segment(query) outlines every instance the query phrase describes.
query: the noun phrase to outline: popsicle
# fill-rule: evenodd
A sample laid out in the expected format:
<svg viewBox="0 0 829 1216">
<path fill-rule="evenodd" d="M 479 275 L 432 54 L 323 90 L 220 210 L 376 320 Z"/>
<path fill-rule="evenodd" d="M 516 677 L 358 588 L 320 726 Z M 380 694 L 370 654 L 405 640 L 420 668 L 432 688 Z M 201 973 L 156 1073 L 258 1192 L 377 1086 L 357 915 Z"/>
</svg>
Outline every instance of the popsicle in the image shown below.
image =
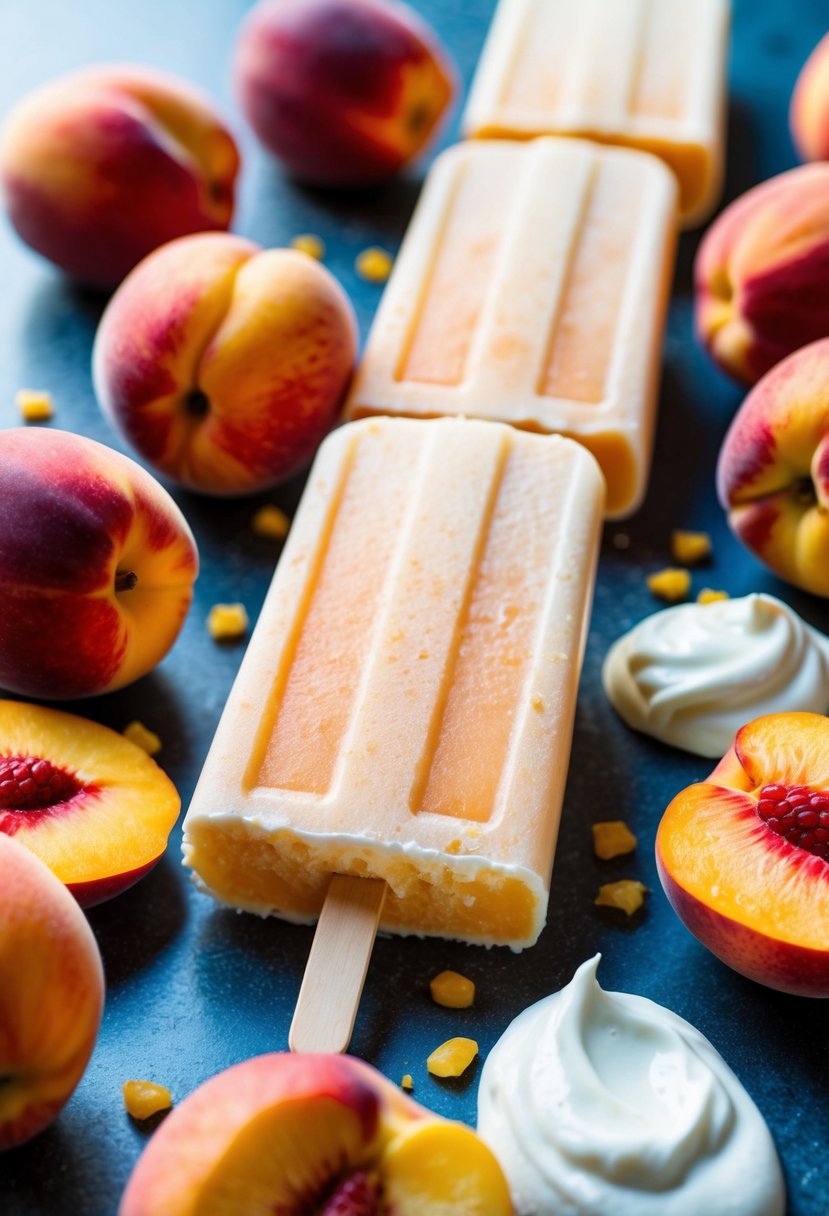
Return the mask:
<svg viewBox="0 0 829 1216">
<path fill-rule="evenodd" d="M 680 182 L 680 214 L 686 227 L 701 222 L 713 208 L 719 196 L 723 173 L 726 64 L 730 7 L 726 0 L 500 0 L 474 79 L 461 127 L 466 137 L 527 139 L 542 135 L 580 136 L 648 151 L 664 159 Z"/>
<path fill-rule="evenodd" d="M 647 483 L 657 403 L 661 343 L 675 248 L 676 181 L 662 162 L 647 154 L 574 140 L 540 139 L 527 144 L 500 141 L 463 143 L 443 153 L 432 167 L 381 302 L 346 408 L 349 419 L 381 414 L 429 417 L 454 414 L 505 422 L 526 430 L 564 434 L 583 443 L 595 455 L 607 479 L 607 514 L 615 518 L 630 514 L 640 502 Z"/>
<path fill-rule="evenodd" d="M 603 481 L 595 461 L 582 447 L 564 438 L 523 433 L 503 425 L 455 418 L 427 421 L 378 418 L 341 427 L 323 444 L 184 823 L 184 853 L 199 886 L 236 908 L 306 923 L 317 919 L 333 874 L 377 880 L 386 892 L 380 927 L 399 934 L 435 935 L 519 949 L 534 943 L 544 924 L 601 528 Z"/>
</svg>

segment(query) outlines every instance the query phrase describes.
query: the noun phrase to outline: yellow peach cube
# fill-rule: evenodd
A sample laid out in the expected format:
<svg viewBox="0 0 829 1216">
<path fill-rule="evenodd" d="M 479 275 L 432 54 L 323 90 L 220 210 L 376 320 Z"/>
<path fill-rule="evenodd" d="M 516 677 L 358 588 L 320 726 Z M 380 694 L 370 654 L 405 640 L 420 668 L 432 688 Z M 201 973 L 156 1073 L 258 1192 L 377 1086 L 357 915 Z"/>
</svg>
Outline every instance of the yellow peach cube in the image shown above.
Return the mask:
<svg viewBox="0 0 829 1216">
<path fill-rule="evenodd" d="M 435 1003 L 448 1008 L 468 1008 L 474 1003 L 475 993 L 475 983 L 455 971 L 447 970 L 440 973 L 430 981 L 430 993 Z"/>
<path fill-rule="evenodd" d="M 414 1087 L 413 1079 L 411 1074 L 404 1074 L 400 1083 L 402 1089 L 409 1092 L 413 1091 Z"/>
<path fill-rule="evenodd" d="M 726 591 L 707 588 L 702 588 L 697 596 L 697 602 L 701 604 L 705 604 L 730 599 L 729 595 Z"/>
<path fill-rule="evenodd" d="M 476 1041 L 465 1037 L 455 1037 L 445 1042 L 431 1053 L 427 1059 L 427 1068 L 430 1074 L 443 1078 L 453 1078 L 461 1076 L 478 1054 L 478 1045 Z"/>
<path fill-rule="evenodd" d="M 160 737 L 152 731 L 145 727 L 140 721 L 136 720 L 128 724 L 122 732 L 125 738 L 139 747 L 149 755 L 153 756 L 161 750 L 162 744 Z"/>
<path fill-rule="evenodd" d="M 355 266 L 358 274 L 369 282 L 381 283 L 387 280 L 391 272 L 393 261 L 391 255 L 384 250 L 376 247 L 371 247 L 361 252 L 356 259 Z"/>
<path fill-rule="evenodd" d="M 614 857 L 632 852 L 636 847 L 637 839 L 624 822 L 618 820 L 598 822 L 592 825 L 593 844 L 596 856 L 603 860 L 608 860 Z"/>
<path fill-rule="evenodd" d="M 272 539 L 284 540 L 290 529 L 290 519 L 281 509 L 274 505 L 264 505 L 254 515 L 251 522 L 252 530 L 258 535 Z"/>
<path fill-rule="evenodd" d="M 687 597 L 690 587 L 690 575 L 687 570 L 674 568 L 666 568 L 647 576 L 646 582 L 649 589 L 654 596 L 670 602 L 677 602 Z"/>
<path fill-rule="evenodd" d="M 207 623 L 208 631 L 214 639 L 219 641 L 237 639 L 243 636 L 247 631 L 249 624 L 248 614 L 243 604 L 239 603 L 232 603 L 224 604 L 220 603 L 214 605 L 210 610 Z"/>
<path fill-rule="evenodd" d="M 145 1120 L 162 1111 L 170 1109 L 172 1105 L 172 1095 L 166 1087 L 150 1081 L 140 1080 L 129 1080 L 123 1084 L 123 1098 L 126 1110 L 131 1117 L 137 1120 Z"/>
<path fill-rule="evenodd" d="M 54 415 L 54 408 L 52 396 L 49 392 L 29 389 L 21 389 L 16 393 L 15 401 L 24 422 L 42 422 L 51 420 Z"/>
<path fill-rule="evenodd" d="M 613 883 L 603 884 L 599 889 L 599 893 L 594 902 L 596 906 L 603 906 L 617 908 L 623 910 L 627 916 L 631 916 L 642 907 L 647 889 L 642 883 L 636 880 L 625 879 Z"/>
<path fill-rule="evenodd" d="M 324 258 L 325 252 L 325 246 L 321 238 L 313 234 L 299 234 L 292 239 L 290 243 L 291 248 L 304 253 L 316 260 L 320 261 Z"/>
<path fill-rule="evenodd" d="M 712 549 L 710 537 L 707 533 L 690 531 L 674 530 L 671 537 L 671 552 L 674 560 L 683 565 L 695 565 L 710 557 Z"/>
</svg>

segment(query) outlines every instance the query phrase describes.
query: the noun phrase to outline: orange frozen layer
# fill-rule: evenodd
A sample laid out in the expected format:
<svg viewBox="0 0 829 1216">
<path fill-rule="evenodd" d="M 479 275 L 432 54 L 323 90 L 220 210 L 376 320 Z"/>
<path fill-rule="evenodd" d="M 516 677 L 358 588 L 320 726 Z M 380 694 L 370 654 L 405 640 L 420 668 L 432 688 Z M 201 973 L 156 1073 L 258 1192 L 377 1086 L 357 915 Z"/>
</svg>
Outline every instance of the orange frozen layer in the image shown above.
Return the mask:
<svg viewBox="0 0 829 1216">
<path fill-rule="evenodd" d="M 304 921 L 316 918 L 333 872 L 383 877 L 389 886 L 382 923 L 386 929 L 522 947 L 533 942 L 542 928 L 566 774 L 601 521 L 603 486 L 600 471 L 584 448 L 558 436 L 538 436 L 484 421 L 375 419 L 345 426 L 325 440 L 185 822 L 185 856 L 203 885 L 231 905 Z"/>
<path fill-rule="evenodd" d="M 546 0 L 500 0 L 473 84 L 462 126 L 466 137 L 529 139 L 541 135 L 577 136 L 637 148 L 657 155 L 673 169 L 680 184 L 680 211 L 685 224 L 700 223 L 713 208 L 720 192 L 723 168 L 726 59 L 729 18 L 729 0 Z"/>
<path fill-rule="evenodd" d="M 607 479 L 607 514 L 625 516 L 639 505 L 647 479 L 655 418 L 661 338 L 673 264 L 675 184 L 668 170 L 650 156 L 573 140 L 542 139 L 529 144 L 498 142 L 461 145 L 442 155 L 432 169 L 379 310 L 345 411 L 350 418 L 387 414 L 428 417 L 455 414 L 507 422 L 522 429 L 563 434 L 578 440 L 594 453 Z"/>
</svg>

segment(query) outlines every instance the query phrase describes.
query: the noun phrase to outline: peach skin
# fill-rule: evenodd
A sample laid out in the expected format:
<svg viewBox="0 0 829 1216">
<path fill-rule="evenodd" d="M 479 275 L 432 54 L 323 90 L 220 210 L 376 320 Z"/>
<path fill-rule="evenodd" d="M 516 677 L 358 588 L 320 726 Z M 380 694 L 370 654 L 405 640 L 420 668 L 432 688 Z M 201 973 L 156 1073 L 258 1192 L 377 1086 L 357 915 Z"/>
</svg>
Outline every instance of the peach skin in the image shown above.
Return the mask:
<svg viewBox="0 0 829 1216">
<path fill-rule="evenodd" d="M 198 569 L 198 553 L 188 525 L 172 498 L 145 470 L 124 456 L 89 439 L 56 430 L 15 428 L 0 433 L 0 687 L 23 695 L 55 699 L 88 696 L 122 687 L 154 668 L 173 643 L 187 614 Z"/>
<path fill-rule="evenodd" d="M 721 448 L 717 469 L 718 496 L 734 533 L 754 555 L 787 582 L 821 596 L 829 596 L 829 339 L 824 339 L 797 351 L 771 370 L 753 389 L 736 413 Z"/>
<path fill-rule="evenodd" d="M 97 944 L 85 917 L 65 887 L 35 855 L 0 831 L 0 1151 L 22 1143 L 46 1127 L 64 1106 L 84 1072 L 95 1043 L 104 1001 L 104 975 Z"/>
<path fill-rule="evenodd" d="M 709 228 L 695 260 L 696 325 L 698 336 L 713 360 L 727 373 L 746 384 L 753 384 L 770 368 L 798 348 L 829 334 L 829 164 L 813 164 L 790 170 L 753 188 L 726 208 Z"/>
<path fill-rule="evenodd" d="M 196 231 L 227 228 L 231 222 L 239 156 L 233 139 L 203 94 L 175 78 L 148 68 L 111 65 L 84 69 L 41 87 L 18 103 L 7 120 L 0 142 L 0 182 L 10 220 L 24 242 L 76 279 L 96 288 L 113 288 L 140 259 L 163 242 Z"/>
<path fill-rule="evenodd" d="M 369 1065 L 349 1056 L 275 1053 L 247 1060 L 209 1079 L 173 1111 L 150 1141 L 131 1176 L 120 1205 L 118 1216 L 190 1216 L 197 1213 L 278 1213 L 283 1216 L 443 1216 L 510 1216 L 512 1208 L 504 1176 L 492 1153 L 469 1127 L 439 1118 L 414 1102 Z"/>
<path fill-rule="evenodd" d="M 828 32 L 815 48 L 799 74 L 792 97 L 789 116 L 791 132 L 795 146 L 802 160 L 814 161 L 829 160 L 829 34 Z"/>
<path fill-rule="evenodd" d="M 240 104 L 258 137 L 299 178 L 322 185 L 345 187 L 369 186 L 392 176 L 424 147 L 453 97 L 456 86 L 454 67 L 436 35 L 411 8 L 397 0 L 265 0 L 254 7 L 243 25 L 235 55 L 235 81 Z"/>
<path fill-rule="evenodd" d="M 203 234 L 174 241 L 150 256 L 131 273 L 112 298 L 101 320 L 93 352 L 93 374 L 99 404 L 118 430 L 156 470 L 190 488 L 212 494 L 251 493 L 274 484 L 304 466 L 334 422 L 352 373 L 357 349 L 357 324 L 348 297 L 327 270 L 306 254 L 286 249 L 264 250 L 247 240 L 224 234 Z"/>
<path fill-rule="evenodd" d="M 660 880 L 676 913 L 694 935 L 723 962 L 750 979 L 788 993 L 829 998 L 829 718 L 814 713 L 778 713 L 754 719 L 739 730 L 733 744 L 706 781 L 686 788 L 675 797 L 663 815 L 656 837 L 656 859 Z"/>
</svg>

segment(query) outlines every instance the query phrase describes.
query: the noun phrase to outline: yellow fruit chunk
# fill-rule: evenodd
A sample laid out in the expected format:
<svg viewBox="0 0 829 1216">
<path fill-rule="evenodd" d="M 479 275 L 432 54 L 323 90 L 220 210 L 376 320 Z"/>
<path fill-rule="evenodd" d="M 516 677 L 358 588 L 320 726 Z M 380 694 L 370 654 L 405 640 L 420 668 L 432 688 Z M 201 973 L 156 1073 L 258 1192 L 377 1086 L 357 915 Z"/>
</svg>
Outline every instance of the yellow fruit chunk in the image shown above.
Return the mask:
<svg viewBox="0 0 829 1216">
<path fill-rule="evenodd" d="M 642 907 L 647 889 L 642 882 L 626 879 L 600 886 L 598 896 L 594 902 L 596 906 L 604 906 L 618 908 L 630 916 Z"/>
<path fill-rule="evenodd" d="M 697 602 L 703 604 L 715 602 L 730 599 L 729 594 L 725 591 L 708 588 L 702 588 L 697 596 Z"/>
<path fill-rule="evenodd" d="M 385 1212 L 422 1213 L 433 1216 L 510 1216 L 513 1208 L 506 1180 L 492 1152 L 471 1128 L 455 1122 L 423 1120 L 390 1142 L 383 1163 Z"/>
<path fill-rule="evenodd" d="M 299 234 L 292 239 L 290 243 L 291 247 L 296 250 L 302 252 L 320 262 L 324 258 L 325 252 L 325 246 L 323 241 L 317 236 L 313 234 Z"/>
<path fill-rule="evenodd" d="M 705 560 L 710 557 L 712 546 L 708 533 L 690 531 L 674 530 L 671 537 L 671 552 L 674 560 L 683 565 L 694 565 Z"/>
<path fill-rule="evenodd" d="M 407 1091 L 411 1091 L 415 1088 L 411 1074 L 404 1074 L 400 1082 L 401 1088 Z"/>
<path fill-rule="evenodd" d="M 449 1008 L 468 1008 L 473 1004 L 475 996 L 475 983 L 455 971 L 447 970 L 440 973 L 430 981 L 430 992 L 433 1000 L 439 1005 Z"/>
<path fill-rule="evenodd" d="M 210 611 L 207 622 L 208 631 L 214 639 L 221 640 L 238 639 L 246 633 L 249 623 L 248 614 L 243 604 L 239 603 L 220 604 L 213 605 Z"/>
<path fill-rule="evenodd" d="M 51 420 L 54 415 L 53 400 L 49 392 L 29 389 L 21 389 L 16 393 L 15 402 L 25 422 L 41 422 Z"/>
<path fill-rule="evenodd" d="M 355 265 L 358 274 L 368 281 L 378 283 L 385 282 L 389 277 L 393 263 L 391 255 L 382 249 L 375 247 L 370 247 L 359 254 L 356 260 Z"/>
<path fill-rule="evenodd" d="M 161 1111 L 168 1110 L 172 1105 L 172 1096 L 169 1090 L 163 1086 L 150 1081 L 136 1080 L 128 1080 L 123 1085 L 123 1097 L 126 1110 L 131 1117 L 138 1120 L 145 1120 Z"/>
<path fill-rule="evenodd" d="M 624 822 L 619 820 L 598 822 L 592 825 L 593 842 L 595 855 L 604 861 L 617 856 L 632 852 L 636 847 L 637 839 Z"/>
<path fill-rule="evenodd" d="M 279 540 L 284 540 L 290 529 L 290 519 L 282 510 L 274 505 L 265 505 L 256 512 L 251 521 L 252 530 L 258 535 L 269 538 Z"/>
<path fill-rule="evenodd" d="M 687 570 L 672 568 L 667 568 L 647 576 L 647 586 L 653 595 L 670 602 L 676 602 L 687 597 L 690 587 L 690 575 Z"/>
<path fill-rule="evenodd" d="M 160 737 L 152 731 L 145 727 L 141 722 L 136 720 L 130 723 L 122 732 L 125 738 L 139 747 L 149 755 L 153 756 L 161 750 L 162 744 Z"/>
<path fill-rule="evenodd" d="M 430 1054 L 427 1059 L 427 1068 L 430 1074 L 440 1077 L 460 1077 L 469 1066 L 478 1054 L 478 1045 L 476 1041 L 465 1037 L 455 1037 L 445 1042 Z"/>
</svg>

